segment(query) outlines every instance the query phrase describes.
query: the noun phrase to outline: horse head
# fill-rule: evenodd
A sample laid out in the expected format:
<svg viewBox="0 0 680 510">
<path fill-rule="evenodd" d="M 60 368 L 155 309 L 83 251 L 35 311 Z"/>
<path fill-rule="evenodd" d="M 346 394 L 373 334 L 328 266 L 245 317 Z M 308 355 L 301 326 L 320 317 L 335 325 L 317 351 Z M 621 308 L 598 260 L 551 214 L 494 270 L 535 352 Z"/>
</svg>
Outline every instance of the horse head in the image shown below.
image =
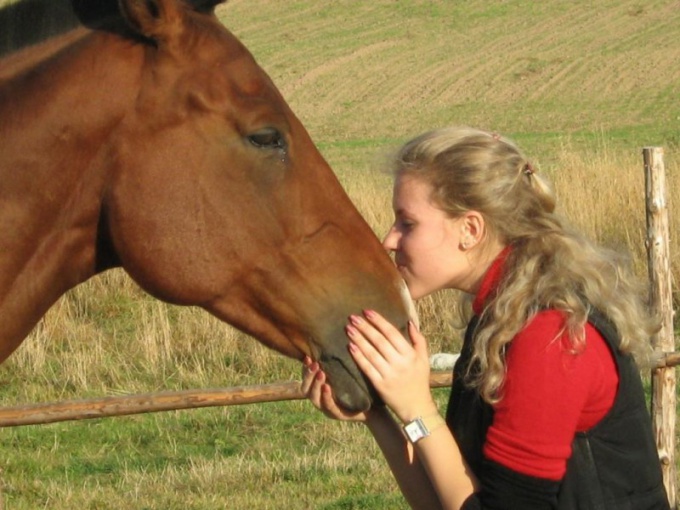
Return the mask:
<svg viewBox="0 0 680 510">
<path fill-rule="evenodd" d="M 344 328 L 349 314 L 373 307 L 402 328 L 408 319 L 403 283 L 377 238 L 357 212 L 305 130 L 269 78 L 246 49 L 210 12 L 192 10 L 176 0 L 125 0 L 120 2 L 127 21 L 147 42 L 139 45 L 139 94 L 120 127 L 112 153 L 111 179 L 104 201 L 106 243 L 114 257 L 144 289 L 163 300 L 184 305 L 198 305 L 282 353 L 299 359 L 306 354 L 319 361 L 327 373 L 339 402 L 349 409 L 367 409 L 370 399 L 365 382 L 349 356 Z"/>
<path fill-rule="evenodd" d="M 6 327 L 0 335 L 0 360 L 10 354 L 59 295 L 98 272 L 121 265 L 144 290 L 169 303 L 199 306 L 283 354 L 299 359 L 307 355 L 319 361 L 328 375 L 339 403 L 352 410 L 368 409 L 372 393 L 348 354 L 345 327 L 349 315 L 372 307 L 404 329 L 411 304 L 401 278 L 373 232 L 353 206 L 332 171 L 267 74 L 259 66 L 249 52 L 216 18 L 213 1 L 127 0 L 95 2 L 69 0 L 77 27 L 3 58 L 0 75 L 0 170 L 4 184 L 0 192 L 0 228 L 12 234 L 0 240 L 0 314 Z M 51 7 L 56 0 L 31 0 Z"/>
</svg>

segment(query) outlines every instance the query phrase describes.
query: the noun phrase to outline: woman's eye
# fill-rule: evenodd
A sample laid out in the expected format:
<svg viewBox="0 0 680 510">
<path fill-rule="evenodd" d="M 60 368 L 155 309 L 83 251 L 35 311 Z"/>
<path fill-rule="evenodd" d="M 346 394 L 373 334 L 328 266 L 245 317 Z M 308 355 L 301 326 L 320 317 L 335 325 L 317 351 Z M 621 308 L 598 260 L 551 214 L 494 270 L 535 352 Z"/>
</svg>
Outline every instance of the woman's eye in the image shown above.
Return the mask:
<svg viewBox="0 0 680 510">
<path fill-rule="evenodd" d="M 415 224 L 415 223 L 410 221 L 406 221 L 402 220 L 399 224 L 402 230 L 408 230 L 412 229 Z"/>
<path fill-rule="evenodd" d="M 286 143 L 282 134 L 276 128 L 265 128 L 255 133 L 248 135 L 248 139 L 252 145 L 258 148 L 267 149 L 286 149 Z"/>
</svg>

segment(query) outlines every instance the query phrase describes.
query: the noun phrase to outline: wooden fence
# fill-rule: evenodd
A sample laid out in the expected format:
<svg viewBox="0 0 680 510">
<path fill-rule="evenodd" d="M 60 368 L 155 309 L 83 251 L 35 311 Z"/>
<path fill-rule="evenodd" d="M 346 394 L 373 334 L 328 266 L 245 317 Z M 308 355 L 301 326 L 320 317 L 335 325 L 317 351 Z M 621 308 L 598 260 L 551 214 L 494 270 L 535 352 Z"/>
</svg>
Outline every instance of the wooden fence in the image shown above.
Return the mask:
<svg viewBox="0 0 680 510">
<path fill-rule="evenodd" d="M 648 258 L 651 309 L 662 317 L 662 328 L 652 341 L 658 355 L 652 373 L 651 414 L 666 488 L 672 508 L 676 508 L 676 462 L 675 458 L 676 414 L 676 387 L 675 366 L 680 365 L 680 353 L 675 352 L 670 261 L 668 207 L 666 195 L 663 150 L 657 147 L 647 147 L 642 150 L 645 173 L 647 232 L 646 243 Z M 0 409 L 0 427 L 6 427 L 137 414 L 163 411 L 303 399 L 298 382 L 284 382 L 273 384 L 227 388 L 176 391 L 27 405 Z M 432 387 L 451 386 L 452 377 L 450 372 L 443 373 L 433 372 L 430 381 Z"/>
<path fill-rule="evenodd" d="M 651 339 L 656 352 L 674 353 L 675 349 L 673 322 L 672 283 L 670 262 L 669 219 L 663 155 L 663 149 L 659 147 L 647 147 L 642 150 L 645 175 L 645 185 L 647 233 L 646 245 L 648 257 L 648 269 L 650 285 L 649 300 L 652 312 L 658 314 L 661 319 L 661 330 Z M 675 369 L 671 367 L 661 367 L 652 371 L 651 413 L 664 480 L 672 508 L 676 508 L 677 489 L 675 451 L 676 419 L 676 378 Z"/>
</svg>

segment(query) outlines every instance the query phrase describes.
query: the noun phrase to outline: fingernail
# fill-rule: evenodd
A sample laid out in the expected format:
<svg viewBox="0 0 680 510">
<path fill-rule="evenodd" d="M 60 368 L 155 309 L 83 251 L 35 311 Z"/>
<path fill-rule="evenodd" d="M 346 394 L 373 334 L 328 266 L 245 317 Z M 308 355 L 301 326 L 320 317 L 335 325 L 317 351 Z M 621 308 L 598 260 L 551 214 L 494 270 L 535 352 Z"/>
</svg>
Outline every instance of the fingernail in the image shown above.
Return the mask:
<svg viewBox="0 0 680 510">
<path fill-rule="evenodd" d="M 303 363 L 307 368 L 310 365 L 312 360 L 311 359 L 309 356 L 305 356 L 303 359 Z"/>
<path fill-rule="evenodd" d="M 316 373 L 315 378 L 319 381 L 323 381 L 324 377 L 324 373 L 321 371 L 320 371 Z"/>
<path fill-rule="evenodd" d="M 361 317 L 354 315 L 350 315 L 349 319 L 352 325 L 357 326 L 363 323 L 363 319 Z"/>
<path fill-rule="evenodd" d="M 348 346 L 348 350 L 352 353 L 356 353 L 358 350 L 358 349 L 357 345 L 352 342 L 349 342 Z"/>
<path fill-rule="evenodd" d="M 346 331 L 348 335 L 348 336 L 352 337 L 356 335 L 357 335 L 358 331 L 353 325 L 347 325 L 346 327 Z"/>
<path fill-rule="evenodd" d="M 374 310 L 368 309 L 363 311 L 364 315 L 368 318 L 371 319 L 375 318 L 377 314 L 376 313 Z"/>
</svg>

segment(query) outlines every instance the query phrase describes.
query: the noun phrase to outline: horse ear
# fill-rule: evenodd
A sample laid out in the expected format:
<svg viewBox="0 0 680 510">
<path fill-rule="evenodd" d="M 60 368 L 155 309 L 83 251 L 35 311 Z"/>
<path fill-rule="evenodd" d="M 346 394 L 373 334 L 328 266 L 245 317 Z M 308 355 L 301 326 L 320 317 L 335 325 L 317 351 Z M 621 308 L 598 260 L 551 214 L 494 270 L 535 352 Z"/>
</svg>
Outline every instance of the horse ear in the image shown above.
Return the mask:
<svg viewBox="0 0 680 510">
<path fill-rule="evenodd" d="M 178 0 L 118 0 L 119 6 L 122 14 L 126 21 L 135 31 L 148 38 L 153 39 L 163 39 L 165 35 L 170 33 L 175 26 L 175 21 L 180 18 L 180 11 L 181 7 Z"/>
</svg>

